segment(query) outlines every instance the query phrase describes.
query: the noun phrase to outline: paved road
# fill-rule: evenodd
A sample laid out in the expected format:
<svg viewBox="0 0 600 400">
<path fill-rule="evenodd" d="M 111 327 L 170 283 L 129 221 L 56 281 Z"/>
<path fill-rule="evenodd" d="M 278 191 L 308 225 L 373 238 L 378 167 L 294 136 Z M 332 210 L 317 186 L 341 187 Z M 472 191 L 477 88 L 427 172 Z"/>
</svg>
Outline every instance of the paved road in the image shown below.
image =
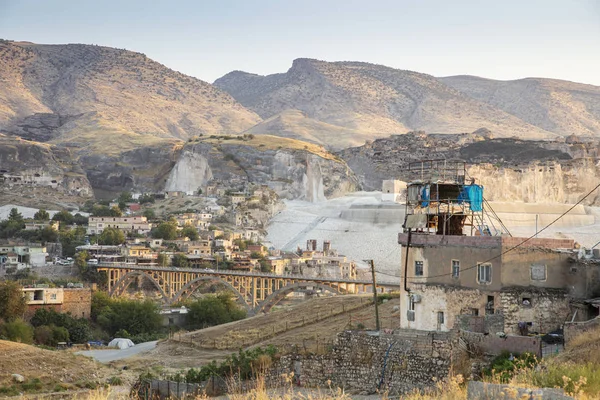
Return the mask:
<svg viewBox="0 0 600 400">
<path fill-rule="evenodd" d="M 137 355 L 137 354 L 151 350 L 156 347 L 157 341 L 147 342 L 138 344 L 132 347 L 125 349 L 96 350 L 82 351 L 75 353 L 93 358 L 102 363 L 107 363 L 113 361 L 124 359 Z"/>
</svg>

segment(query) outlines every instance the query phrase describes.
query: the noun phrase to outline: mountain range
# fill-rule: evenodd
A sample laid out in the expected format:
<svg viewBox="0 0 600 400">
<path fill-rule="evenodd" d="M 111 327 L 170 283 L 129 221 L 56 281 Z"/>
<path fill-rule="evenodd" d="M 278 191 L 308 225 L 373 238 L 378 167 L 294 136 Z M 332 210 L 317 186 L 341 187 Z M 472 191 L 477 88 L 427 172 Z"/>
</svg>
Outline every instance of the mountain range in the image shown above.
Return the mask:
<svg viewBox="0 0 600 400">
<path fill-rule="evenodd" d="M 172 70 L 140 53 L 114 48 L 83 44 L 49 45 L 0 40 L 0 131 L 6 143 L 13 137 L 68 150 L 73 163 L 80 165 L 94 189 L 117 190 L 134 187 L 160 189 L 165 183 L 185 144 L 200 137 L 219 137 L 244 134 L 280 136 L 321 145 L 332 151 L 360 145 L 378 138 L 420 130 L 441 134 L 465 133 L 487 128 L 496 137 L 516 137 L 522 140 L 558 138 L 569 135 L 600 137 L 600 87 L 552 79 L 530 78 L 512 81 L 498 81 L 470 76 L 436 77 L 421 73 L 361 62 L 328 62 L 302 58 L 295 60 L 287 72 L 264 76 L 238 71 L 228 73 L 211 84 Z M 305 146 L 286 141 L 298 150 Z"/>
</svg>

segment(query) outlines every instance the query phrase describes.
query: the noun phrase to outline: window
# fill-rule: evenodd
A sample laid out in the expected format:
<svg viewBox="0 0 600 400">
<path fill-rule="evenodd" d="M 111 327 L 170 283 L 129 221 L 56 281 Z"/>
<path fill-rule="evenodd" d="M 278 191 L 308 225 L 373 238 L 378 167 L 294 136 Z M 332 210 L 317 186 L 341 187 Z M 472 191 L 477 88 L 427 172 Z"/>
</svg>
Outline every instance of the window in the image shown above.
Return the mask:
<svg viewBox="0 0 600 400">
<path fill-rule="evenodd" d="M 424 271 L 423 266 L 423 261 L 415 261 L 415 276 L 423 276 Z"/>
<path fill-rule="evenodd" d="M 545 281 L 546 279 L 546 265 L 544 264 L 532 264 L 530 267 L 531 276 L 531 280 L 534 281 Z"/>
<path fill-rule="evenodd" d="M 495 301 L 494 296 L 492 296 L 488 295 L 487 298 L 486 306 L 485 307 L 485 311 L 486 315 L 490 315 L 494 314 L 495 310 L 494 305 Z"/>
<path fill-rule="evenodd" d="M 439 325 L 444 324 L 444 312 L 442 311 L 438 311 L 437 314 L 437 321 Z"/>
<path fill-rule="evenodd" d="M 487 263 L 485 264 L 478 264 L 478 270 L 477 279 L 480 284 L 487 284 L 491 282 L 492 276 L 491 277 L 492 272 L 492 268 L 491 264 Z"/>
<path fill-rule="evenodd" d="M 50 293 L 50 299 L 52 300 L 56 300 L 57 296 L 56 293 L 52 293 L 51 295 Z"/>
<path fill-rule="evenodd" d="M 458 260 L 452 260 L 451 265 L 452 263 L 452 277 L 455 278 L 459 278 L 460 268 L 460 261 Z"/>
</svg>

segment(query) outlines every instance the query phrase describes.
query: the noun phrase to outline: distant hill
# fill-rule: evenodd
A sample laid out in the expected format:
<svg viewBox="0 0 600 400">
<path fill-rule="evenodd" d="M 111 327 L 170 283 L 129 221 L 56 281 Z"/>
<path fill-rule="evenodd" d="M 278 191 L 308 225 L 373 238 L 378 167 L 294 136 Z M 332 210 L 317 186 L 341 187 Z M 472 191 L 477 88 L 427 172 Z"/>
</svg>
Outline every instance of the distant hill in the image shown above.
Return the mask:
<svg viewBox="0 0 600 400">
<path fill-rule="evenodd" d="M 79 44 L 57 45 L 42 45 L 23 42 L 0 41 L 0 130 L 32 140 L 69 144 L 81 147 L 83 152 L 102 150 L 130 150 L 144 145 L 146 141 L 156 144 L 158 139 L 182 139 L 201 134 L 236 133 L 247 129 L 261 121 L 259 117 L 239 104 L 229 95 L 205 82 L 169 69 L 139 53 L 114 48 Z"/>
<path fill-rule="evenodd" d="M 542 129 L 565 136 L 573 134 L 581 136 L 600 136 L 600 87 L 561 80 L 537 78 L 530 78 L 508 81 L 501 81 L 481 78 L 473 76 L 450 76 L 439 80 L 471 97 L 504 111 Z"/>
<path fill-rule="evenodd" d="M 365 137 L 375 138 L 387 136 L 392 133 L 405 133 L 411 130 L 423 130 L 434 133 L 458 133 L 471 132 L 483 127 L 490 129 L 496 137 L 518 136 L 525 139 L 554 137 L 553 133 L 529 123 L 496 107 L 473 98 L 429 75 L 361 62 L 327 62 L 309 59 L 297 59 L 286 73 L 262 76 L 239 71 L 232 72 L 215 81 L 214 85 L 228 92 L 243 105 L 259 114 L 265 120 L 259 132 L 278 134 L 282 121 L 286 122 L 283 130 L 286 136 L 293 136 L 340 148 L 351 142 L 364 141 Z M 341 131 L 345 132 L 342 142 L 337 142 Z M 298 113 L 294 122 L 290 117 L 290 112 Z M 277 121 L 279 125 L 269 122 Z"/>
</svg>

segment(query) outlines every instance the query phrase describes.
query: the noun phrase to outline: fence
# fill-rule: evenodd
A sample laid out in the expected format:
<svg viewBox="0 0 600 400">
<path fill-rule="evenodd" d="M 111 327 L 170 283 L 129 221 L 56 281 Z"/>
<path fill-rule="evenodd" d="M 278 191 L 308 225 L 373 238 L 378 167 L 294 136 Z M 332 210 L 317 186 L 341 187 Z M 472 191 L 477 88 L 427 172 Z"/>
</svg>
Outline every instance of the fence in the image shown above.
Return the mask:
<svg viewBox="0 0 600 400">
<path fill-rule="evenodd" d="M 247 347 L 265 341 L 290 330 L 314 324 L 329 318 L 346 313 L 350 311 L 356 311 L 372 305 L 373 303 L 371 299 L 361 297 L 360 302 L 352 306 L 343 304 L 338 308 L 332 308 L 327 312 L 319 311 L 313 316 L 299 316 L 294 319 L 291 315 L 286 321 L 257 329 L 232 331 L 229 334 L 219 338 L 213 338 L 201 337 L 200 334 L 183 336 L 179 334 L 174 335 L 173 340 L 190 344 L 196 347 L 223 350 L 236 350 L 242 347 Z M 357 325 L 367 320 L 353 316 L 350 312 L 348 318 L 348 323 L 347 328 L 351 329 Z M 382 328 L 389 326 L 393 330 L 393 322 L 398 319 L 394 317 L 380 318 L 382 322 Z M 234 338 L 236 332 L 240 332 L 240 338 Z"/>
<path fill-rule="evenodd" d="M 153 380 L 146 381 L 139 394 L 142 399 L 168 398 L 177 398 L 179 399 L 189 397 L 195 397 L 204 392 L 206 384 L 191 384 L 165 380 L 151 379 Z"/>
</svg>

